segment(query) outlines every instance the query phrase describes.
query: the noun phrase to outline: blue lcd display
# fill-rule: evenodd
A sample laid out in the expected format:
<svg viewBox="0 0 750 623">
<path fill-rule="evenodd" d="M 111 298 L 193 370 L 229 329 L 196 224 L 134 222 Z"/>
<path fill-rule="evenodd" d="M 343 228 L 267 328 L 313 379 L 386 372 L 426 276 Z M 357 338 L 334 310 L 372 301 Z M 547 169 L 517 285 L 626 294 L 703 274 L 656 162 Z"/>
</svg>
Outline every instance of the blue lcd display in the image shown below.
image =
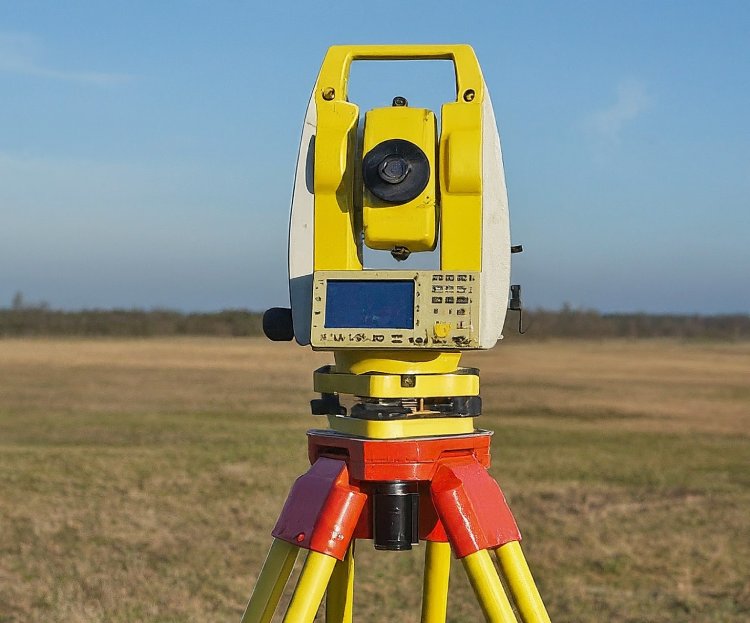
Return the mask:
<svg viewBox="0 0 750 623">
<path fill-rule="evenodd" d="M 414 329 L 414 296 L 415 282 L 411 280 L 328 280 L 326 293 L 325 328 L 401 329 Z"/>
</svg>

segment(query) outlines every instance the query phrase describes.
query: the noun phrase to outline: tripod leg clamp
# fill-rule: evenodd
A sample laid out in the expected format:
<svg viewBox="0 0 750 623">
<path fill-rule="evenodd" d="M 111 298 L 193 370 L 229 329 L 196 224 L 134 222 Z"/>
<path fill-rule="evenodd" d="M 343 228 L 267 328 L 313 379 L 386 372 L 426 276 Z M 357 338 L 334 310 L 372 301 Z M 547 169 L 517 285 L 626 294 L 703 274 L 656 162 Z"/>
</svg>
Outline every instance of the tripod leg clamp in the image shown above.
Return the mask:
<svg viewBox="0 0 750 623">
<path fill-rule="evenodd" d="M 521 537 L 518 527 L 502 492 L 498 484 L 481 464 L 473 460 L 467 461 L 442 463 L 431 481 L 430 492 L 433 503 L 457 558 L 462 558 L 480 550 L 493 549 L 512 541 L 520 541 Z"/>
<path fill-rule="evenodd" d="M 350 484 L 348 469 L 344 461 L 322 457 L 317 459 L 313 466 L 294 483 L 272 534 L 275 538 L 283 540 L 301 548 L 319 552 L 343 560 L 367 498 L 358 488 Z"/>
</svg>

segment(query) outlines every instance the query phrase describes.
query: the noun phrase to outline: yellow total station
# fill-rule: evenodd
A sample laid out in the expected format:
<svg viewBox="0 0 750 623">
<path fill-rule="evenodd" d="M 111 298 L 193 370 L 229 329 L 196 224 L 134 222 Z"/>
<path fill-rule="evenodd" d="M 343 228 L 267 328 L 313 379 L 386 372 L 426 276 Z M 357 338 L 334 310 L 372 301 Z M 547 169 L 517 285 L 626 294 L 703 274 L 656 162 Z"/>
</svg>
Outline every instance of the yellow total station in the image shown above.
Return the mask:
<svg viewBox="0 0 750 623">
<path fill-rule="evenodd" d="M 283 334 L 303 345 L 334 352 L 335 365 L 316 375 L 316 389 L 325 394 L 333 381 L 341 390 L 369 400 L 406 399 L 416 394 L 402 377 L 459 374 L 445 384 L 467 398 L 478 394 L 478 376 L 459 367 L 461 351 L 491 348 L 501 336 L 510 278 L 510 242 L 506 194 L 499 138 L 489 95 L 473 49 L 466 45 L 388 45 L 380 46 L 332 46 L 326 55 L 308 106 L 298 158 L 290 224 L 289 257 L 291 328 Z M 447 60 L 455 66 L 456 98 L 441 105 L 438 118 L 435 111 L 412 106 L 399 94 L 361 116 L 359 107 L 349 100 L 347 86 L 352 61 Z M 390 252 L 398 262 L 395 268 L 370 268 L 363 265 L 364 248 Z M 393 375 L 389 396 L 373 396 L 370 375 Z M 425 270 L 413 266 L 416 253 L 437 253 L 437 269 Z M 412 405 L 411 414 L 436 415 L 429 400 L 444 397 L 421 393 L 422 402 Z M 333 415 L 330 403 L 320 412 Z M 470 426 L 468 419 L 459 432 Z"/>
</svg>

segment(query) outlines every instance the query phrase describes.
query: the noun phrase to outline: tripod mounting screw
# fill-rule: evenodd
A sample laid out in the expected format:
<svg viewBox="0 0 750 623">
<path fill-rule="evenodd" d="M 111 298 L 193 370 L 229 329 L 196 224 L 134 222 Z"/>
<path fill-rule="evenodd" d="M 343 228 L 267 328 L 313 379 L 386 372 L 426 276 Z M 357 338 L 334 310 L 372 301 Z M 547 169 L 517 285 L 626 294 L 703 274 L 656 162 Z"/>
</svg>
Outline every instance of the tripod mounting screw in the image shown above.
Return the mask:
<svg viewBox="0 0 750 623">
<path fill-rule="evenodd" d="M 400 551 L 412 549 L 412 545 L 419 543 L 419 497 L 417 482 L 399 481 L 376 483 L 372 490 L 373 504 L 373 538 L 375 549 L 380 550 Z"/>
</svg>

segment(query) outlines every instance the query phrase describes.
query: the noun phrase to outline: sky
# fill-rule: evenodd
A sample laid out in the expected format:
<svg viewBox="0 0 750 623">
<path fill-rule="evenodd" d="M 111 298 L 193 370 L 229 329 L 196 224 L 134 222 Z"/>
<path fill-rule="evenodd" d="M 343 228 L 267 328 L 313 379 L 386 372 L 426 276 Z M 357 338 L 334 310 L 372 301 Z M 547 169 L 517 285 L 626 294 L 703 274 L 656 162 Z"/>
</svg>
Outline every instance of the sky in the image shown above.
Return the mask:
<svg viewBox="0 0 750 623">
<path fill-rule="evenodd" d="M 378 4 L 370 2 L 15 2 L 0 0 L 0 307 L 9 305 L 15 292 L 57 308 L 167 308 L 195 311 L 287 305 L 286 250 L 289 205 L 300 132 L 309 94 L 328 45 L 346 43 L 469 43 L 475 48 L 492 97 L 502 141 L 514 244 L 524 244 L 524 254 L 513 256 L 513 282 L 522 284 L 525 306 L 555 309 L 565 305 L 608 312 L 698 313 L 750 313 L 750 2 L 688 2 L 411 2 Z M 349 97 L 365 109 L 389 104 L 395 94 L 432 109 L 453 96 L 452 74 L 445 62 L 420 63 L 354 63 Z"/>
</svg>

